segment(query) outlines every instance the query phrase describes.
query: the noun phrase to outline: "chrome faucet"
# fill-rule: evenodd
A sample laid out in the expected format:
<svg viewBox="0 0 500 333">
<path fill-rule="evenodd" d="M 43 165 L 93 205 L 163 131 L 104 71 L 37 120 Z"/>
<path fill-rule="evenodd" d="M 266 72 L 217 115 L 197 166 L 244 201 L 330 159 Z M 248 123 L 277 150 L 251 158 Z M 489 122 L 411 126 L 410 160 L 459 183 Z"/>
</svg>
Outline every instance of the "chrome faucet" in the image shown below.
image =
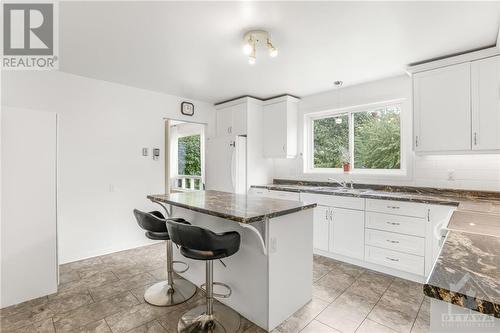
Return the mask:
<svg viewBox="0 0 500 333">
<path fill-rule="evenodd" d="M 340 181 L 334 178 L 328 178 L 328 180 L 336 183 L 342 187 L 343 188 L 347 188 L 347 184 L 345 180 L 340 180 Z"/>
<path fill-rule="evenodd" d="M 334 178 L 329 177 L 328 180 L 336 183 L 342 187 L 343 188 L 348 188 L 347 183 L 345 180 L 340 180 L 340 181 Z M 350 188 L 353 189 L 354 187 L 353 182 L 351 179 L 350 184 Z"/>
</svg>

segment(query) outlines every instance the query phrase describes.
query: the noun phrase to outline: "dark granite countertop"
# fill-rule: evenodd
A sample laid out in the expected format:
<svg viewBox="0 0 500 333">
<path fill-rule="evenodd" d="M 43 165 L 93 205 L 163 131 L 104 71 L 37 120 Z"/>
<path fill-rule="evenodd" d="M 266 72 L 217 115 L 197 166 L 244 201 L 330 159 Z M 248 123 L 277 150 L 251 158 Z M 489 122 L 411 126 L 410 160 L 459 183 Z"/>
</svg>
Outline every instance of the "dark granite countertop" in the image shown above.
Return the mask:
<svg viewBox="0 0 500 333">
<path fill-rule="evenodd" d="M 463 307 L 500 318 L 500 237 L 466 232 L 450 231 L 432 271 L 424 287 L 424 294 L 431 297 Z M 497 223 L 500 223 L 500 216 L 497 216 Z"/>
<path fill-rule="evenodd" d="M 310 182 L 298 181 L 275 180 L 275 184 L 258 186 L 253 187 L 275 190 L 333 195 L 353 196 L 362 198 L 407 201 L 420 203 L 452 205 L 457 207 L 448 224 L 448 234 L 440 254 L 424 287 L 424 295 L 500 318 L 500 192 L 465 191 L 457 190 L 443 190 L 428 188 L 356 185 L 353 192 L 340 192 L 334 187 L 324 186 L 330 183 L 312 184 Z"/>
<path fill-rule="evenodd" d="M 268 184 L 270 185 L 253 185 L 252 188 L 263 188 L 271 190 L 282 191 L 305 193 L 310 193 L 328 195 L 344 196 L 374 199 L 378 199 L 400 201 L 406 201 L 419 203 L 436 204 L 458 206 L 461 202 L 456 198 L 442 197 L 435 195 L 423 194 L 407 192 L 395 192 L 376 190 L 365 188 L 356 188 L 352 190 L 341 191 L 339 187 L 327 187 L 296 185 Z"/>
<path fill-rule="evenodd" d="M 210 190 L 208 191 L 199 191 L 180 193 L 175 193 L 168 195 L 149 195 L 148 199 L 165 203 L 206 214 L 215 216 L 242 223 L 250 223 L 263 220 L 265 218 L 271 218 L 293 213 L 303 210 L 314 208 L 317 204 L 309 204 L 305 205 L 298 201 L 294 201 L 277 199 L 272 199 Z"/>
</svg>

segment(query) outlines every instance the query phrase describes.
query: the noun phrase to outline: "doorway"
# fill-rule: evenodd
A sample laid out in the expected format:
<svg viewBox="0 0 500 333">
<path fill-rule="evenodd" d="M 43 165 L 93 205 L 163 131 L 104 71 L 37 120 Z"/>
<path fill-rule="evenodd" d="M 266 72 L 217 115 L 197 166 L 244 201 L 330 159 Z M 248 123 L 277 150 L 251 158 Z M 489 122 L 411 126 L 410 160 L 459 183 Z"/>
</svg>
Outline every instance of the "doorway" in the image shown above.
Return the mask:
<svg viewBox="0 0 500 333">
<path fill-rule="evenodd" d="M 197 191 L 203 190 L 205 185 L 205 139 L 206 125 L 204 124 L 167 119 L 165 122 L 165 136 L 166 140 L 165 145 L 165 167 L 166 193 Z"/>
</svg>

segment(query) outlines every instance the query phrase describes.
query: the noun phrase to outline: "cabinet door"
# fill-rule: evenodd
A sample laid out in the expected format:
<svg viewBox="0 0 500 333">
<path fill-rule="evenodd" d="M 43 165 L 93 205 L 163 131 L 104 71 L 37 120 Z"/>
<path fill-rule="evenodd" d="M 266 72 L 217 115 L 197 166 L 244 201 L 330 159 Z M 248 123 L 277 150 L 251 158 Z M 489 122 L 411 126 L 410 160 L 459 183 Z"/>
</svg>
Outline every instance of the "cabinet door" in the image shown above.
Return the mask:
<svg viewBox="0 0 500 333">
<path fill-rule="evenodd" d="M 364 256 L 364 211 L 336 208 L 332 208 L 333 218 L 332 228 L 330 230 L 330 251 L 336 253 L 354 258 L 363 260 Z"/>
<path fill-rule="evenodd" d="M 471 149 L 471 119 L 470 96 L 470 63 L 464 63 L 415 74 L 413 82 L 414 86 L 414 146 L 416 151 L 428 152 L 443 151 L 465 151 Z"/>
<path fill-rule="evenodd" d="M 329 250 L 329 238 L 330 216 L 330 208 L 323 206 L 318 206 L 314 208 L 313 231 L 313 247 L 320 250 L 327 251 Z"/>
<path fill-rule="evenodd" d="M 239 104 L 232 107 L 232 122 L 230 132 L 234 135 L 246 135 L 247 133 L 247 104 L 245 103 L 243 104 Z"/>
<path fill-rule="evenodd" d="M 496 150 L 500 149 L 500 57 L 497 56 L 473 62 L 471 65 L 472 83 L 472 150 Z"/>
<path fill-rule="evenodd" d="M 216 117 L 217 135 L 218 137 L 222 136 L 226 136 L 231 134 L 232 118 L 233 112 L 231 107 L 228 107 L 228 108 L 217 110 Z"/>
<path fill-rule="evenodd" d="M 264 106 L 263 111 L 263 116 L 264 122 L 263 126 L 264 138 L 264 156 L 272 158 L 286 158 L 287 154 L 287 127 L 286 106 L 286 102 L 280 102 Z"/>
</svg>

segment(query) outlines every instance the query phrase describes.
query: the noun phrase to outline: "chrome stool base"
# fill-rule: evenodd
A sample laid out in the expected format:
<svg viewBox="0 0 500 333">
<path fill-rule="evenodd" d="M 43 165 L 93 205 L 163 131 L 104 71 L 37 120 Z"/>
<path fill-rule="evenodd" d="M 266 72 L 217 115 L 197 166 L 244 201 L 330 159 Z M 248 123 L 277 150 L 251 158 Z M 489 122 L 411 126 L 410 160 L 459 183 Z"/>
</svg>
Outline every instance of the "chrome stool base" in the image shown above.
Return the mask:
<svg viewBox="0 0 500 333">
<path fill-rule="evenodd" d="M 213 303 L 213 315 L 207 315 L 207 308 L 204 304 L 196 307 L 185 313 L 180 319 L 178 323 L 178 333 L 226 333 L 237 332 L 240 326 L 240 315 L 230 308 L 220 303 Z"/>
<path fill-rule="evenodd" d="M 180 278 L 173 278 L 173 285 L 169 285 L 167 281 L 163 281 L 155 284 L 150 287 L 145 291 L 144 298 L 146 302 L 152 305 L 159 306 L 171 306 L 179 304 L 184 302 L 193 297 L 196 292 L 196 286 L 188 281 L 184 279 Z"/>
</svg>

